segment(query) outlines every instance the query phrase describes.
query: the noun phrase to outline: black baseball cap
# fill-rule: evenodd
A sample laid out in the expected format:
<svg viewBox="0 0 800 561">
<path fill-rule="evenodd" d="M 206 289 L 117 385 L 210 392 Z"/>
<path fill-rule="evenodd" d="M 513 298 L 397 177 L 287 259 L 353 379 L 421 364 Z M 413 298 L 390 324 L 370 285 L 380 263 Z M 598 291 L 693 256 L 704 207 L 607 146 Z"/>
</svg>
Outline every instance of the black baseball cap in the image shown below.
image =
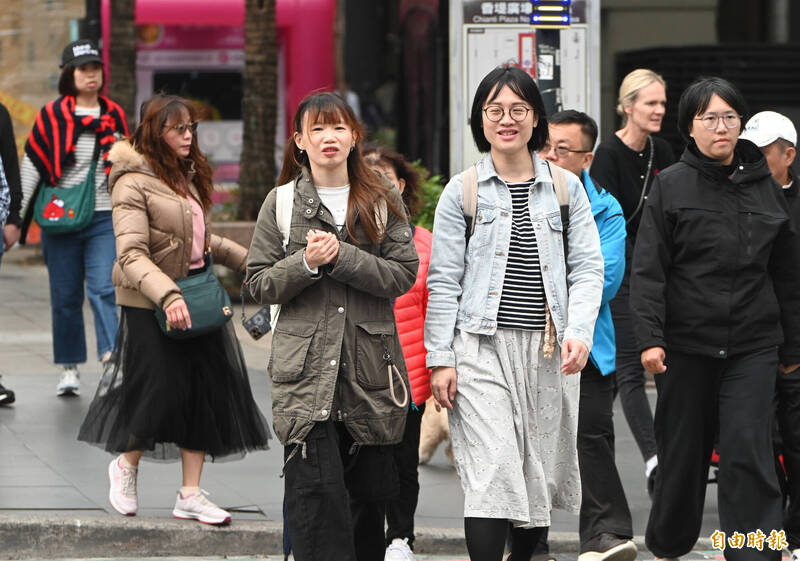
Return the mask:
<svg viewBox="0 0 800 561">
<path fill-rule="evenodd" d="M 90 39 L 81 39 L 70 43 L 64 48 L 61 61 L 60 68 L 62 68 L 67 64 L 78 67 L 91 62 L 96 62 L 102 65 L 103 60 L 97 47 Z"/>
</svg>

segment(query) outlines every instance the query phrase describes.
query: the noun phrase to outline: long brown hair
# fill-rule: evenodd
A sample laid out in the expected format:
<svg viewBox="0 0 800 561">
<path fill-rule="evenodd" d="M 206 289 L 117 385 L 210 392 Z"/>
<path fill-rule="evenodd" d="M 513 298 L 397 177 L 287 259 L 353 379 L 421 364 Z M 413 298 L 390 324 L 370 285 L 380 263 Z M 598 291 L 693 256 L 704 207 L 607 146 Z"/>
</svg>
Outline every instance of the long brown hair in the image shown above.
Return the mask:
<svg viewBox="0 0 800 561">
<path fill-rule="evenodd" d="M 294 133 L 303 134 L 302 126 L 304 118 L 308 113 L 310 123 L 333 124 L 343 122 L 353 130 L 355 137 L 355 146 L 347 158 L 348 181 L 350 185 L 345 226 L 350 238 L 357 244 L 354 226 L 358 218 L 370 242 L 377 243 L 381 240 L 380 230 L 375 217 L 375 206 L 380 198 L 385 199 L 388 211 L 405 218 L 405 213 L 392 202 L 388 188 L 377 174 L 372 171 L 366 163 L 361 152 L 361 144 L 364 137 L 364 129 L 347 103 L 339 96 L 333 93 L 324 92 L 307 95 L 300 103 L 292 121 L 292 133 L 286 144 L 279 184 L 284 184 L 294 180 L 299 176 L 303 168 L 311 169 L 307 154 L 299 149 L 294 140 Z"/>
<path fill-rule="evenodd" d="M 180 157 L 163 139 L 163 130 L 167 122 L 178 122 L 181 116 L 181 109 L 187 110 L 191 122 L 197 121 L 197 110 L 189 100 L 174 95 L 156 94 L 141 106 L 139 123 L 130 140 L 135 150 L 142 154 L 157 177 L 174 191 L 183 196 L 187 195 L 187 174 L 194 171 L 193 183 L 198 191 L 201 204 L 206 211 L 212 206 L 211 194 L 213 190 L 213 171 L 206 157 L 199 149 L 196 133 L 192 135 L 190 151 L 187 158 Z"/>
<path fill-rule="evenodd" d="M 422 203 L 420 195 L 421 185 L 421 178 L 418 170 L 400 154 L 392 149 L 377 143 L 369 143 L 363 147 L 363 155 L 368 165 L 393 169 L 396 176 L 406 182 L 401 194 L 410 218 L 416 216 Z"/>
</svg>

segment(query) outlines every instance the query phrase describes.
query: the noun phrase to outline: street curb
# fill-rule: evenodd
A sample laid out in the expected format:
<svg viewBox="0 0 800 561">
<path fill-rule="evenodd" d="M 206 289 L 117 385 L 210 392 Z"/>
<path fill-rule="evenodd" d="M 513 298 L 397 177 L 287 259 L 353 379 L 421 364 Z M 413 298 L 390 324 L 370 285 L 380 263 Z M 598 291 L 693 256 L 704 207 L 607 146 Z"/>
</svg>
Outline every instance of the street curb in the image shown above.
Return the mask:
<svg viewBox="0 0 800 561">
<path fill-rule="evenodd" d="M 243 520 L 224 527 L 215 527 L 197 523 L 164 518 L 31 515 L 18 516 L 0 515 L 0 557 L 11 560 L 35 558 L 40 559 L 77 557 L 82 558 L 123 556 L 232 556 L 273 555 L 282 553 L 282 526 L 279 522 Z M 444 554 L 465 553 L 464 532 L 459 529 L 435 528 L 417 528 L 414 549 L 421 554 Z M 552 532 L 549 536 L 550 550 L 559 553 L 575 553 L 579 551 L 578 533 Z M 711 550 L 710 539 L 700 539 L 695 548 Z M 636 535 L 635 540 L 640 551 L 646 551 L 643 538 Z"/>
</svg>

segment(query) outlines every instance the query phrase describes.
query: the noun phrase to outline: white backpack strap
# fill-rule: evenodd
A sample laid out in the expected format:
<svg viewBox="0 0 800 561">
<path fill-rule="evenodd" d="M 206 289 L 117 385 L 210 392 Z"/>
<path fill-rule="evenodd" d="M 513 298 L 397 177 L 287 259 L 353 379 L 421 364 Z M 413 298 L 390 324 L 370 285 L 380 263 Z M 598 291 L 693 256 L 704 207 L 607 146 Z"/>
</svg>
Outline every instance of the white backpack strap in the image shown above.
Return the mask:
<svg viewBox="0 0 800 561">
<path fill-rule="evenodd" d="M 383 238 L 385 232 L 388 219 L 388 209 L 387 204 L 385 199 L 380 199 L 377 204 L 374 217 L 377 225 L 379 238 Z"/>
<path fill-rule="evenodd" d="M 282 235 L 282 246 L 285 254 L 287 253 L 293 207 L 294 191 L 295 182 L 291 181 L 278 187 L 277 186 L 276 203 L 276 223 Z M 270 306 L 270 324 L 273 331 L 276 327 L 281 308 L 281 304 L 275 304 Z"/>
<path fill-rule="evenodd" d="M 563 169 L 550 163 L 549 166 L 559 206 L 569 206 L 569 193 L 565 174 Z"/>
<path fill-rule="evenodd" d="M 290 231 L 291 217 L 293 209 L 294 189 L 294 180 L 277 187 L 276 206 L 276 221 L 279 229 L 283 237 L 283 246 L 285 252 L 287 250 Z"/>
<path fill-rule="evenodd" d="M 478 188 L 477 169 L 474 164 L 461 173 L 463 194 L 463 208 L 464 216 L 468 221 L 467 240 L 473 234 L 475 226 L 475 219 L 477 210 Z"/>
</svg>

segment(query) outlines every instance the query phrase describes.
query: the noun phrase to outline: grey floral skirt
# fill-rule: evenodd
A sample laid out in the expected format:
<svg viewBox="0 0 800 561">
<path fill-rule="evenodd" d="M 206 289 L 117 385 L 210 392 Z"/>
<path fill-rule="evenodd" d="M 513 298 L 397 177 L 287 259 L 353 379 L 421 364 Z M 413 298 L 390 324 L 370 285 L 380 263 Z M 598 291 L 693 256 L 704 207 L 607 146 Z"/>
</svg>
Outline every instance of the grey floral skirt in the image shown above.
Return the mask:
<svg viewBox="0 0 800 561">
<path fill-rule="evenodd" d="M 550 510 L 559 509 L 578 514 L 580 506 L 581 493 L 576 446 L 580 374 L 566 376 L 560 372 L 560 350 L 558 345 L 550 358 L 545 358 L 542 350 L 543 332 L 499 328 L 494 336 L 481 336 L 456 330 L 454 345 L 458 378 L 454 409 L 450 417 L 453 452 L 465 497 L 464 517 L 506 518 L 519 527 L 550 526 Z"/>
</svg>

